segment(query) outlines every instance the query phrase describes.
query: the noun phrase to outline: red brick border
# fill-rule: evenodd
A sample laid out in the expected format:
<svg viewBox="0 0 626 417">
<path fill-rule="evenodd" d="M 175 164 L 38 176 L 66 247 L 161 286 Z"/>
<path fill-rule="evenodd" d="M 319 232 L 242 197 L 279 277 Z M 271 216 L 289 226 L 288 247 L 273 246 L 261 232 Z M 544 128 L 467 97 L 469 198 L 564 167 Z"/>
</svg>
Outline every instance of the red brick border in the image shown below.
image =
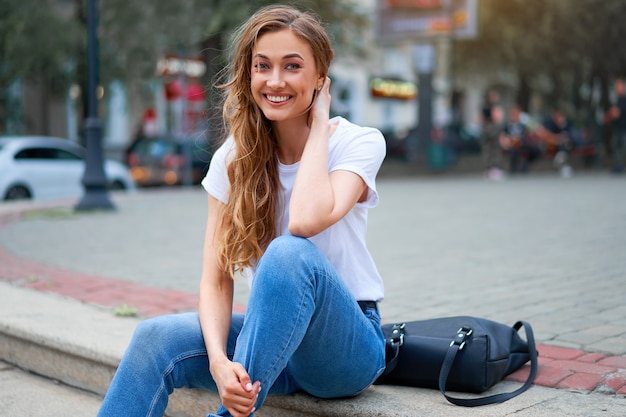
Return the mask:
<svg viewBox="0 0 626 417">
<path fill-rule="evenodd" d="M 127 281 L 76 272 L 26 259 L 11 253 L 4 248 L 0 247 L 0 280 L 7 281 L 17 285 L 41 291 L 54 293 L 72 298 L 84 302 L 110 308 L 121 307 L 125 305 L 137 309 L 140 316 L 145 317 L 153 317 L 158 315 L 197 310 L 198 302 L 197 294 L 175 290 L 156 288 Z M 245 312 L 245 306 L 235 305 L 234 310 L 238 312 Z"/>
<path fill-rule="evenodd" d="M 539 370 L 534 384 L 550 387 L 587 392 L 596 391 L 611 394 L 626 395 L 626 356 L 607 356 L 601 353 L 588 353 L 580 350 L 548 345 L 539 345 L 537 349 L 539 353 Z M 530 364 L 526 365 L 506 378 L 506 379 L 521 382 L 525 381 L 530 369 Z"/>
</svg>

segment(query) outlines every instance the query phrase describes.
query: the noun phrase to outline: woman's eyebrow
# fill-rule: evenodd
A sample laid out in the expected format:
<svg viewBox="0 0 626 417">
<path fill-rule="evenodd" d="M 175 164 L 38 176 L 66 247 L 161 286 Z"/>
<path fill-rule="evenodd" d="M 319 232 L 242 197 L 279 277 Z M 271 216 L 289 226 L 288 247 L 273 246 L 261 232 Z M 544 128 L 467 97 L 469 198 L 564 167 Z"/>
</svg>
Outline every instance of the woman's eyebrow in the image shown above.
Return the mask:
<svg viewBox="0 0 626 417">
<path fill-rule="evenodd" d="M 304 60 L 304 59 L 300 54 L 296 53 L 292 53 L 284 56 L 283 59 L 298 58 Z"/>
<path fill-rule="evenodd" d="M 298 58 L 302 60 L 304 60 L 304 59 L 300 54 L 296 53 L 291 53 L 283 56 L 282 59 L 285 59 Z M 268 59 L 270 58 L 261 53 L 258 53 L 254 55 L 254 58 Z"/>
</svg>

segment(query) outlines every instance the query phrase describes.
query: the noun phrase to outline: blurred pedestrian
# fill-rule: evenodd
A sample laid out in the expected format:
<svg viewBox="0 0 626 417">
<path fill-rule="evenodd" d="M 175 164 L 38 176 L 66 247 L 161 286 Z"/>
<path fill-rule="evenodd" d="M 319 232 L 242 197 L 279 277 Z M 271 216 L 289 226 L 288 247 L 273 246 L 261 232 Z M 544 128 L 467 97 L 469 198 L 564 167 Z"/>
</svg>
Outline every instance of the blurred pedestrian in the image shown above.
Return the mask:
<svg viewBox="0 0 626 417">
<path fill-rule="evenodd" d="M 539 147 L 538 138 L 533 133 L 522 119 L 522 112 L 520 107 L 516 105 L 509 110 L 509 116 L 504 129 L 504 133 L 501 138 L 501 145 L 509 154 L 509 158 L 510 164 L 509 169 L 511 173 L 521 172 L 524 173 L 528 172 L 530 165 L 541 156 L 541 148 Z"/>
<path fill-rule="evenodd" d="M 499 93 L 495 90 L 491 89 L 487 91 L 487 92 L 484 98 L 484 104 L 483 102 L 482 112 L 483 122 L 490 120 L 492 116 L 492 111 L 493 107 L 499 105 Z"/>
<path fill-rule="evenodd" d="M 614 90 L 616 94 L 616 99 L 614 104 L 609 111 L 609 119 L 611 123 L 611 147 L 613 159 L 611 171 L 615 173 L 622 173 L 624 170 L 624 149 L 626 145 L 626 87 L 623 79 L 619 78 L 614 82 Z"/>
<path fill-rule="evenodd" d="M 548 134 L 549 142 L 547 145 L 553 148 L 555 152 L 553 163 L 554 167 L 558 169 L 561 176 L 567 178 L 574 173 L 569 161 L 570 157 L 570 153 L 575 143 L 573 129 L 563 112 L 559 109 L 555 109 L 552 113 L 550 118 L 544 123 L 544 127 Z"/>
<path fill-rule="evenodd" d="M 144 321 L 136 330 L 104 400 L 99 416 L 163 416 L 170 393 L 179 386 L 217 391 L 222 404 L 216 415 L 240 417 L 252 415 L 269 396 L 302 391 L 321 398 L 355 396 L 375 381 L 385 368 L 385 344 L 376 303 L 383 298 L 383 283 L 365 243 L 367 211 L 379 202 L 374 180 L 385 155 L 385 140 L 378 130 L 355 125 L 340 117 L 329 119 L 330 103 L 328 69 L 333 56 L 330 41 L 321 23 L 312 15 L 287 6 L 275 6 L 260 9 L 237 32 L 234 58 L 225 88 L 224 116 L 231 134 L 214 155 L 203 185 L 208 193 L 208 212 L 200 292 L 199 312 L 164 316 Z M 251 283 L 246 315 L 232 313 L 234 279 L 243 274 Z"/>
<path fill-rule="evenodd" d="M 505 176 L 503 167 L 504 163 L 503 150 L 501 146 L 501 136 L 503 133 L 503 112 L 501 107 L 494 103 L 490 103 L 483 108 L 483 122 L 481 138 L 481 149 L 486 178 L 496 181 L 503 180 Z"/>
</svg>

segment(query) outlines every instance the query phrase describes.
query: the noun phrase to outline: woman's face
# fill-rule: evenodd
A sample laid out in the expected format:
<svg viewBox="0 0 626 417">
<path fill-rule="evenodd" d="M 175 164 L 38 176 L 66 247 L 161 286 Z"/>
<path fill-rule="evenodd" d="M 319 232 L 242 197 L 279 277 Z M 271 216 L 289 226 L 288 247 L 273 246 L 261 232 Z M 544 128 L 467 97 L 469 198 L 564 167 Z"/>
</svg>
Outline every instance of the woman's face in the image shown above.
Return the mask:
<svg viewBox="0 0 626 417">
<path fill-rule="evenodd" d="M 259 38 L 252 52 L 251 83 L 252 94 L 256 103 L 267 118 L 271 121 L 276 122 L 304 116 L 306 121 L 306 112 L 311 104 L 314 92 L 323 81 L 316 68 L 316 63 L 309 44 L 296 36 L 289 29 L 265 33 Z"/>
</svg>

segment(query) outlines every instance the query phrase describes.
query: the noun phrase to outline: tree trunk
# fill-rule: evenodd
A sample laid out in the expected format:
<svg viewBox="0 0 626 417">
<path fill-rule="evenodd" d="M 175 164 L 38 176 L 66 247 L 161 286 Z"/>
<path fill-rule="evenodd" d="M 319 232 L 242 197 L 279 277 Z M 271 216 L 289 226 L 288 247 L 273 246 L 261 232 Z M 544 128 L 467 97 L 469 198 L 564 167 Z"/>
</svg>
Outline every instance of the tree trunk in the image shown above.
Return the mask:
<svg viewBox="0 0 626 417">
<path fill-rule="evenodd" d="M 50 132 L 50 128 L 49 95 L 49 85 L 48 81 L 45 76 L 40 77 L 39 87 L 41 100 L 39 104 L 40 104 L 40 114 L 41 130 L 44 135 L 48 136 L 52 133 Z"/>
<path fill-rule="evenodd" d="M 529 111 L 531 96 L 531 89 L 529 83 L 529 78 L 528 74 L 524 72 L 518 73 L 519 86 L 517 94 L 516 102 L 520 107 L 522 111 L 527 112 Z"/>
<path fill-rule="evenodd" d="M 214 145 L 222 138 L 224 131 L 222 116 L 222 106 L 221 91 L 215 87 L 221 83 L 219 76 L 224 67 L 222 60 L 223 41 L 220 34 L 215 34 L 206 38 L 202 43 L 202 56 L 207 66 L 207 70 L 204 76 L 204 82 L 207 87 L 207 115 L 209 128 L 207 134 L 208 140 Z"/>
<path fill-rule="evenodd" d="M 563 84 L 561 79 L 558 73 L 553 73 L 551 77 L 553 84 L 553 88 L 548 96 L 549 98 L 548 102 L 549 106 L 552 110 L 561 109 L 560 103 L 563 96 Z"/>
</svg>

